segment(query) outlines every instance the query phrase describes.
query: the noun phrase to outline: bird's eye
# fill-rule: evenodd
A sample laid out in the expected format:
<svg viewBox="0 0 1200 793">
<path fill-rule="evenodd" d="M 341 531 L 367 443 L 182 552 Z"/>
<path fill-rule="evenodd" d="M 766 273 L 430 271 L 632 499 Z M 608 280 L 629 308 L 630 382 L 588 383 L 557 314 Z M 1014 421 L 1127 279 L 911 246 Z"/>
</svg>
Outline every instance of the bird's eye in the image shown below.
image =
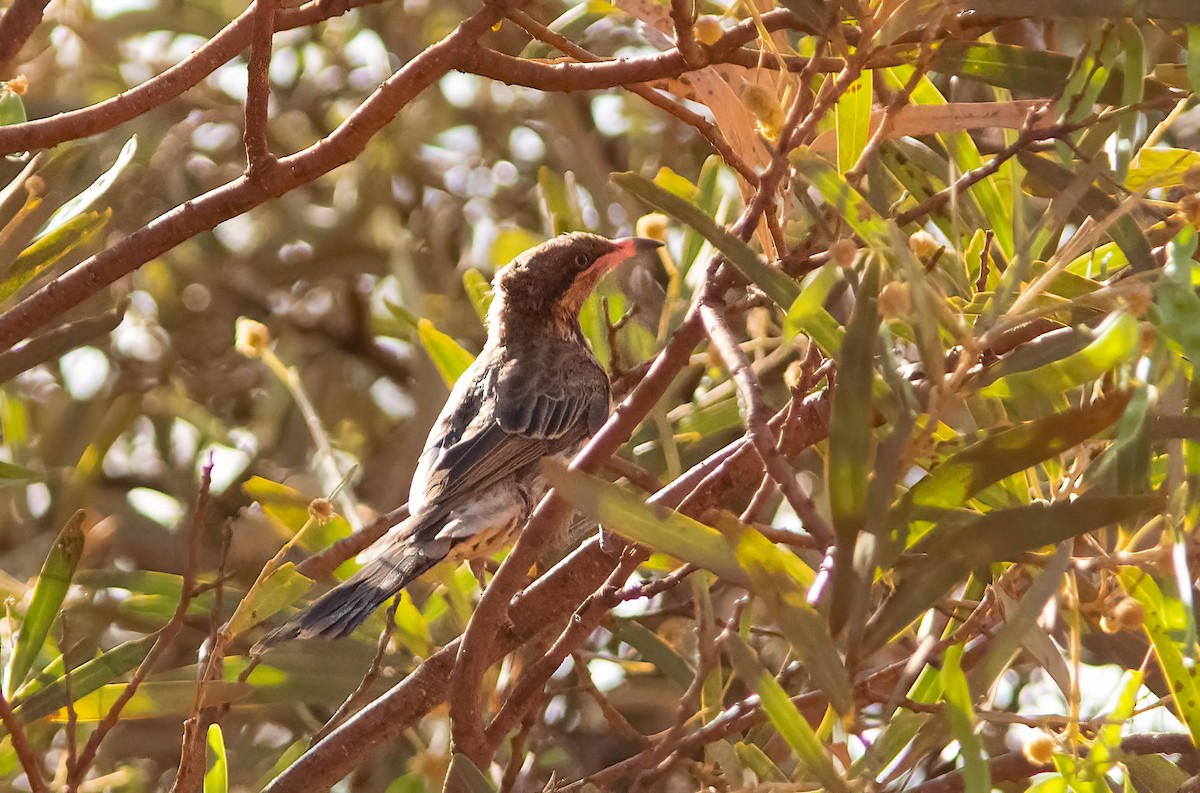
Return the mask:
<svg viewBox="0 0 1200 793">
<path fill-rule="evenodd" d="M 581 270 L 585 269 L 591 265 L 591 258 L 585 254 L 578 254 L 575 259 L 575 265 Z"/>
</svg>

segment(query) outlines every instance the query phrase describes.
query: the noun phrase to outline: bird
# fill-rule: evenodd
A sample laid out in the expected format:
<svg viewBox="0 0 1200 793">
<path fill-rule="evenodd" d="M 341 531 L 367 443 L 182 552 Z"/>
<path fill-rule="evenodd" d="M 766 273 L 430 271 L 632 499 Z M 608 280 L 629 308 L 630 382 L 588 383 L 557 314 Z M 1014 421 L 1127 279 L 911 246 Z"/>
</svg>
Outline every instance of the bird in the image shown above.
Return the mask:
<svg viewBox="0 0 1200 793">
<path fill-rule="evenodd" d="M 558 236 L 524 252 L 494 275 L 492 302 L 487 315 L 487 341 L 475 361 L 456 382 L 424 445 L 410 487 L 408 516 L 363 554 L 371 559 L 362 568 L 259 641 L 259 651 L 293 639 L 345 637 L 390 598 L 439 562 L 479 559 L 511 543 L 549 487 L 539 468 L 543 458 L 572 456 L 607 421 L 611 406 L 609 378 L 588 345 L 578 320 L 582 305 L 602 278 L 624 260 L 662 246 L 657 240 L 635 237 L 612 239 L 590 233 L 574 232 Z"/>
</svg>

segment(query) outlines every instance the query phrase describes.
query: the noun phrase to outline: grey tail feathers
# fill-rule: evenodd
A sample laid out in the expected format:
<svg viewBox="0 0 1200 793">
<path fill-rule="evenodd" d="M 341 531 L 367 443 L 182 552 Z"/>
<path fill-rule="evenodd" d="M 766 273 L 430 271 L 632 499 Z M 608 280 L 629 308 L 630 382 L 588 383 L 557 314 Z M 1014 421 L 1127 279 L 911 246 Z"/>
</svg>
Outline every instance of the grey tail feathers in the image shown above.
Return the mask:
<svg viewBox="0 0 1200 793">
<path fill-rule="evenodd" d="M 254 648 L 256 653 L 293 639 L 306 639 L 315 637 L 340 638 L 349 634 L 372 614 L 377 608 L 419 576 L 439 562 L 440 558 L 433 558 L 410 546 L 403 546 L 391 550 L 369 563 L 344 582 L 320 597 L 282 626 L 267 634 Z"/>
</svg>

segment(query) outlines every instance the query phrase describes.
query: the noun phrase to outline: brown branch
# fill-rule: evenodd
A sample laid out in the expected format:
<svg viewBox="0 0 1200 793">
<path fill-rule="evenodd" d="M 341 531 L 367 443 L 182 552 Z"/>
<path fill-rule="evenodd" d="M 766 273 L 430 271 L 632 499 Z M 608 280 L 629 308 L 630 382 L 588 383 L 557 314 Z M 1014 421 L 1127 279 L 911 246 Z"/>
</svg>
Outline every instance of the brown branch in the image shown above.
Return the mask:
<svg viewBox="0 0 1200 793">
<path fill-rule="evenodd" d="M 794 470 L 778 447 L 776 437 L 769 427 L 770 411 L 763 398 L 761 383 L 719 310 L 711 305 L 702 305 L 701 312 L 707 332 L 723 359 L 737 386 L 743 421 L 752 441 L 770 476 L 780 488 L 792 508 L 800 518 L 805 529 L 823 546 L 833 545 L 835 534 L 818 512 L 812 500 L 801 488 Z"/>
<path fill-rule="evenodd" d="M 1121 741 L 1120 752 L 1137 755 L 1162 754 L 1190 754 L 1196 751 L 1189 735 L 1175 733 L 1158 733 L 1125 736 Z M 1054 769 L 1053 763 L 1039 764 L 1030 762 L 1021 752 L 1011 752 L 991 758 L 989 764 L 992 782 L 997 783 L 1027 779 L 1033 775 Z M 962 770 L 955 770 L 912 788 L 912 793 L 960 793 L 966 789 Z"/>
<path fill-rule="evenodd" d="M 730 145 L 718 127 L 703 117 L 646 85 L 635 84 L 626 87 L 630 91 L 695 129 L 708 141 L 715 151 L 751 185 L 757 185 L 758 175 Z M 583 63 L 600 63 L 603 59 L 546 27 L 521 10 L 515 10 L 509 14 L 513 20 L 535 38 L 549 44 L 567 55 Z M 685 63 L 692 64 L 697 62 L 685 59 Z"/>
<path fill-rule="evenodd" d="M 297 565 L 297 572 L 315 580 L 324 579 L 331 575 L 337 567 L 375 543 L 393 526 L 410 517 L 406 504 L 377 517 L 357 531 L 339 540 L 332 545 L 309 556 Z"/>
<path fill-rule="evenodd" d="M 0 354 L 0 383 L 5 382 L 34 367 L 59 356 L 93 338 L 108 333 L 117 327 L 124 317 L 125 305 L 116 308 L 97 317 L 90 317 L 66 324 L 31 339 L 24 345 Z"/>
<path fill-rule="evenodd" d="M 326 722 L 314 735 L 310 742 L 310 747 L 317 743 L 344 721 L 351 711 L 363 702 L 381 673 L 383 660 L 396 627 L 396 612 L 403 596 L 399 594 L 393 597 L 391 605 L 387 612 L 387 619 L 384 631 L 380 634 L 375 655 L 367 671 L 355 689 L 343 702 Z"/>
<path fill-rule="evenodd" d="M 251 7 L 181 62 L 153 78 L 129 90 L 91 106 L 0 128 L 0 155 L 49 147 L 109 130 L 170 101 L 201 82 L 219 67 L 234 58 L 251 43 L 254 11 Z M 287 30 L 311 25 L 361 6 L 375 4 L 381 0 L 344 0 L 336 3 L 314 0 L 299 8 L 282 10 L 277 16 L 277 30 Z M 0 29 L 11 13 L 11 9 L 0 22 Z M 0 30 L 0 41 L 6 40 Z"/>
<path fill-rule="evenodd" d="M 396 72 L 329 135 L 308 148 L 280 160 L 279 166 L 252 180 L 244 176 L 166 212 L 142 228 L 55 279 L 0 316 L 0 349 L 7 349 L 33 331 L 179 243 L 285 193 L 355 159 L 371 139 L 416 96 L 450 70 L 458 53 L 484 34 L 505 14 L 502 6 L 487 5 L 437 43 L 427 48 Z"/>
<path fill-rule="evenodd" d="M 49 0 L 15 0 L 0 18 L 0 76 L 8 76 L 12 62 L 41 22 Z"/>
<path fill-rule="evenodd" d="M 31 746 L 25 733 L 20 719 L 14 712 L 8 699 L 0 691 L 0 721 L 8 732 L 13 749 L 19 760 L 28 780 L 32 793 L 48 793 L 48 788 L 42 774 L 38 752 Z"/>
<path fill-rule="evenodd" d="M 209 511 L 212 464 L 211 457 L 203 470 L 200 489 L 189 528 L 189 540 L 187 560 L 183 571 L 179 602 L 175 611 L 167 623 L 159 632 L 149 651 L 132 675 L 129 681 L 91 734 L 74 767 L 68 777 L 68 786 L 79 786 L 95 760 L 101 743 L 118 722 L 122 710 L 134 695 L 161 655 L 174 641 L 181 629 L 193 598 L 203 527 Z"/>
<path fill-rule="evenodd" d="M 605 614 L 624 600 L 621 587 L 648 555 L 644 550 L 629 545 L 625 550 L 619 563 L 605 582 L 582 603 L 572 616 L 568 624 L 550 648 L 523 673 L 497 714 L 484 732 L 491 744 L 498 745 L 507 733 L 521 722 L 530 708 L 540 700 L 539 694 L 547 682 L 562 663 L 600 624 Z"/>
<path fill-rule="evenodd" d="M 246 176 L 254 177 L 275 163 L 268 144 L 268 115 L 270 90 L 269 73 L 276 12 L 279 0 L 254 0 L 251 51 L 248 63 L 244 140 L 247 162 Z"/>
<path fill-rule="evenodd" d="M 693 69 L 698 69 L 706 65 L 703 50 L 696 41 L 693 28 L 695 11 L 691 0 L 671 0 L 670 7 L 670 14 L 673 25 L 676 45 L 684 60 Z"/>
</svg>

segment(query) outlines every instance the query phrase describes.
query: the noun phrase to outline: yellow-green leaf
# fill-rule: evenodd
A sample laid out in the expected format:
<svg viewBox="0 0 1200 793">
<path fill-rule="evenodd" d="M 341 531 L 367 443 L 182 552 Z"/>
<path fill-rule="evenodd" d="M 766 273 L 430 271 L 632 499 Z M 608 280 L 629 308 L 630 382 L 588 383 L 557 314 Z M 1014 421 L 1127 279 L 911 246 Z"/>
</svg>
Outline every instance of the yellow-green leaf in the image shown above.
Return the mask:
<svg viewBox="0 0 1200 793">
<path fill-rule="evenodd" d="M 431 321 L 422 317 L 417 324 L 420 341 L 448 387 L 452 387 L 457 380 L 474 361 L 474 356 L 463 348 L 451 337 L 437 330 Z"/>
</svg>

